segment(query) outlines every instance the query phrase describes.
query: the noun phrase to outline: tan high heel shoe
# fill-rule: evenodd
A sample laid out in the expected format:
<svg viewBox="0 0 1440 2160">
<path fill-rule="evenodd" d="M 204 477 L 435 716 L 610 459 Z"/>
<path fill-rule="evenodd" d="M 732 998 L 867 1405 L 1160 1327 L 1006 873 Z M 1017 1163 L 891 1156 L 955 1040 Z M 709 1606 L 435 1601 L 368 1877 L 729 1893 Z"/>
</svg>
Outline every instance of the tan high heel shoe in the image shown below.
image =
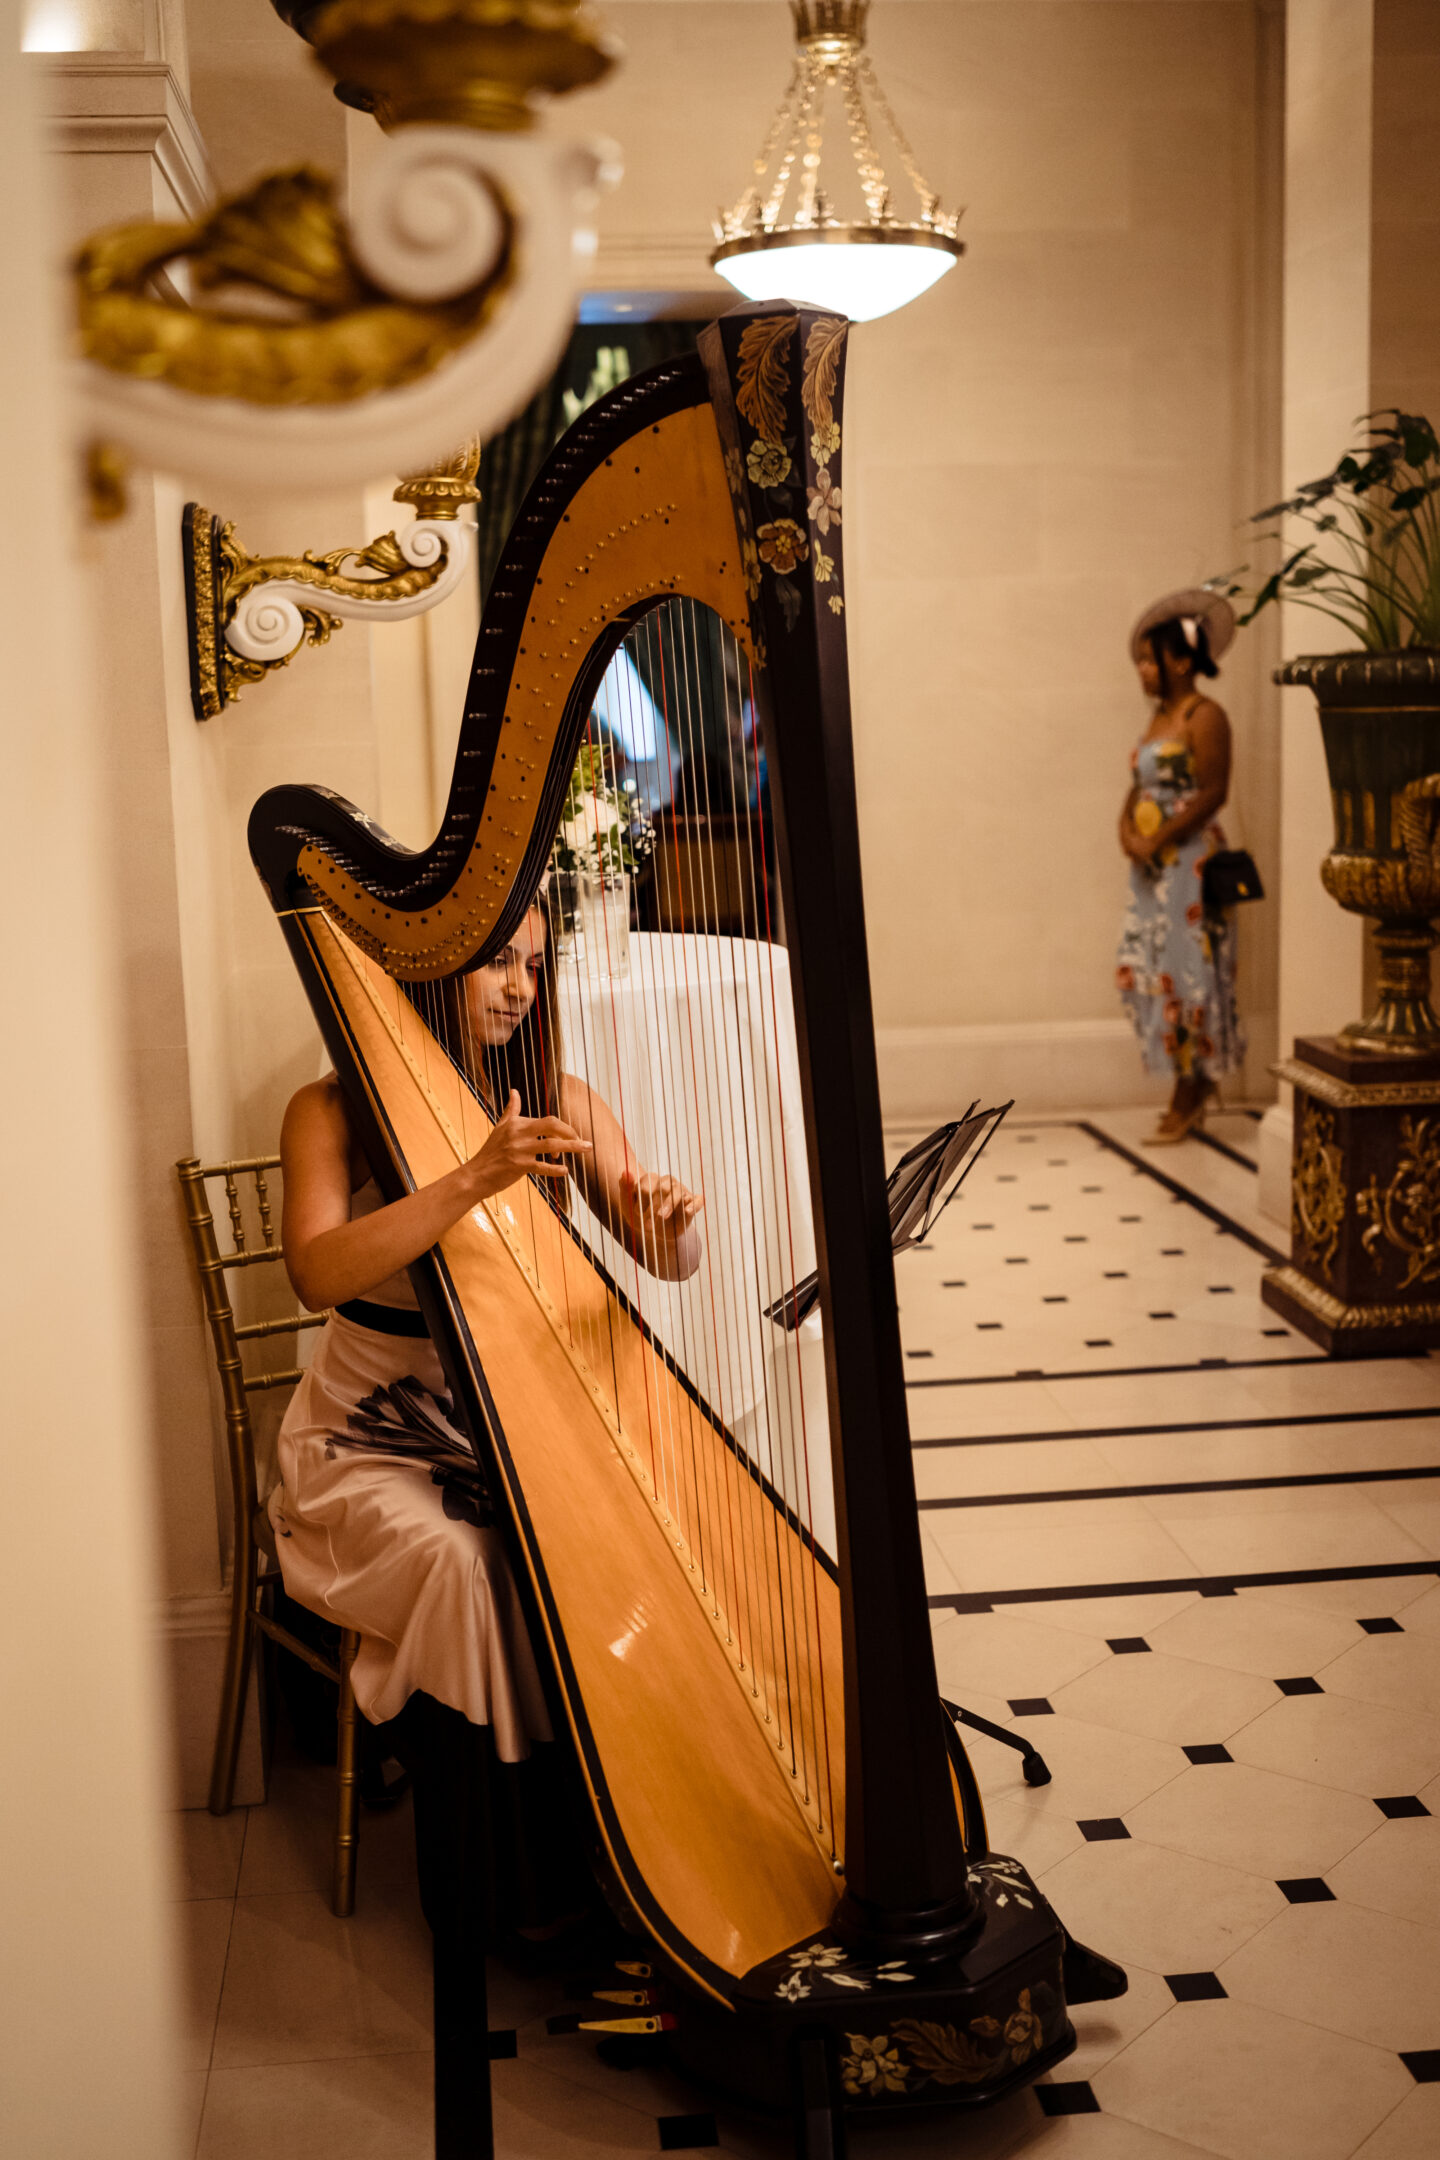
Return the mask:
<svg viewBox="0 0 1440 2160">
<path fill-rule="evenodd" d="M 1219 1097 L 1216 1082 L 1207 1078 L 1199 1095 L 1186 1112 L 1167 1111 L 1155 1133 L 1144 1138 L 1141 1144 L 1148 1147 L 1176 1145 L 1185 1140 L 1198 1126 L 1202 1125 L 1207 1111 Z M 1173 1116 L 1176 1121 L 1173 1127 L 1168 1127 L 1167 1122 Z"/>
</svg>

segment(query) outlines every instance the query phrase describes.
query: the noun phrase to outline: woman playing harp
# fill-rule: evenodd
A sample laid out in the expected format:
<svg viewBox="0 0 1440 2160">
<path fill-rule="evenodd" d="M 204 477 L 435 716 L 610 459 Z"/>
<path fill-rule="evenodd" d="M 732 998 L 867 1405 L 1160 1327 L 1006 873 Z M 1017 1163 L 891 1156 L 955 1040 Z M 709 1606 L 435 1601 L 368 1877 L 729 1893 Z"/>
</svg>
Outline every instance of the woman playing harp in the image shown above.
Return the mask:
<svg viewBox="0 0 1440 2160">
<path fill-rule="evenodd" d="M 476 1727 L 490 1727 L 497 1759 L 513 1765 L 552 1737 L 538 1672 L 484 1482 L 457 1416 L 405 1270 L 465 1215 L 527 1175 L 553 1182 L 561 1206 L 568 1179 L 636 1261 L 664 1280 L 687 1280 L 700 1264 L 699 1198 L 670 1177 L 642 1169 L 607 1104 L 561 1065 L 553 979 L 546 962 L 546 911 L 537 904 L 492 964 L 416 993 L 429 1021 L 495 1121 L 483 1146 L 445 1178 L 384 1205 L 334 1074 L 298 1090 L 283 1124 L 284 1250 L 293 1286 L 305 1306 L 332 1312 L 278 1435 L 281 1482 L 270 1503 L 286 1589 L 303 1606 L 361 1634 L 351 1678 L 359 1711 L 377 1725 L 397 1717 L 417 1691 Z"/>
</svg>

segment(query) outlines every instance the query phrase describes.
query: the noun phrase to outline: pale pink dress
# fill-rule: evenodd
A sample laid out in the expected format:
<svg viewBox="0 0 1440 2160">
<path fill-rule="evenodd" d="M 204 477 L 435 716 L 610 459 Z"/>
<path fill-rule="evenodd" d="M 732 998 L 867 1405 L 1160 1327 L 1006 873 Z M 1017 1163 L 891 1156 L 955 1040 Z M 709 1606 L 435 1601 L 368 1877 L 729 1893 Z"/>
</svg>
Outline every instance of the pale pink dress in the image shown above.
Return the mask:
<svg viewBox="0 0 1440 2160">
<path fill-rule="evenodd" d="M 515 1762 L 552 1735 L 539 1675 L 499 1533 L 463 1516 L 477 1510 L 434 1474 L 437 1453 L 469 1468 L 469 1446 L 455 1426 L 440 1360 L 429 1339 L 388 1335 L 335 1314 L 321 1332 L 313 1361 L 292 1398 L 277 1440 L 280 1483 L 268 1502 L 286 1591 L 305 1607 L 361 1634 L 351 1677 L 357 1705 L 377 1724 L 397 1715 L 413 1691 L 422 1690 L 478 1725 L 491 1725 L 499 1759 Z M 370 1290 L 364 1302 L 414 1311 L 417 1303 L 403 1273 Z M 352 1220 L 382 1204 L 372 1180 L 352 1198 Z M 404 1452 L 411 1430 L 420 1437 L 415 1456 Z"/>
</svg>

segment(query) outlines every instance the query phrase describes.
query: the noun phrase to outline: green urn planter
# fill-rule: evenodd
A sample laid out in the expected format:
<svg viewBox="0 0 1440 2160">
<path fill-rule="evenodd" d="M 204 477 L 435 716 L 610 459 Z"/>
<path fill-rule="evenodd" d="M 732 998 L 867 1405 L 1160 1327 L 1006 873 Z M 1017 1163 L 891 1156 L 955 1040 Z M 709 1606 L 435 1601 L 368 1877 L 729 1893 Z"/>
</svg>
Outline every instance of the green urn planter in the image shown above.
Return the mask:
<svg viewBox="0 0 1440 2160">
<path fill-rule="evenodd" d="M 1370 1017 L 1341 1031 L 1354 1049 L 1401 1057 L 1433 1056 L 1440 1051 L 1440 1022 L 1430 1000 L 1430 953 L 1440 939 L 1432 919 L 1440 914 L 1440 649 L 1410 649 L 1393 652 L 1361 651 L 1292 660 L 1276 671 L 1276 682 L 1313 690 L 1319 710 L 1335 820 L 1335 843 L 1320 867 L 1324 887 L 1342 907 L 1376 921 L 1380 997 Z"/>
</svg>

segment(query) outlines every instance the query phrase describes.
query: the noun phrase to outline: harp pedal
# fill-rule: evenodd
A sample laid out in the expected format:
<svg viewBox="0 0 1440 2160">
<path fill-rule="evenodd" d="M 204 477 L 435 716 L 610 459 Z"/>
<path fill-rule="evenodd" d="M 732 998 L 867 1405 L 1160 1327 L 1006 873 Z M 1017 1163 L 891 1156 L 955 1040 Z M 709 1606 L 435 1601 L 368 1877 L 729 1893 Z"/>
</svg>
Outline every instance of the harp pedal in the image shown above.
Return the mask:
<svg viewBox="0 0 1440 2160">
<path fill-rule="evenodd" d="M 649 1980 L 654 1975 L 651 1964 L 621 1960 L 616 1962 L 615 1970 L 635 1979 Z"/>
<path fill-rule="evenodd" d="M 658 1999 L 656 1993 L 649 1989 L 627 1990 L 616 1990 L 597 1988 L 591 1991 L 591 1999 L 620 2006 L 642 2008 L 654 2006 Z"/>
<path fill-rule="evenodd" d="M 573 2034 L 579 2032 L 635 2036 L 651 2035 L 674 2029 L 677 2021 L 673 2013 L 653 2012 L 648 2015 L 599 2019 L 588 2019 L 577 2013 L 567 2013 L 550 2017 L 546 2022 L 547 2033 L 553 2037 Z"/>
<path fill-rule="evenodd" d="M 630 2035 L 650 2035 L 675 2029 L 678 2021 L 673 2014 L 661 2013 L 648 2016 L 597 2020 L 581 2020 L 577 2029 L 583 2032 Z"/>
</svg>

